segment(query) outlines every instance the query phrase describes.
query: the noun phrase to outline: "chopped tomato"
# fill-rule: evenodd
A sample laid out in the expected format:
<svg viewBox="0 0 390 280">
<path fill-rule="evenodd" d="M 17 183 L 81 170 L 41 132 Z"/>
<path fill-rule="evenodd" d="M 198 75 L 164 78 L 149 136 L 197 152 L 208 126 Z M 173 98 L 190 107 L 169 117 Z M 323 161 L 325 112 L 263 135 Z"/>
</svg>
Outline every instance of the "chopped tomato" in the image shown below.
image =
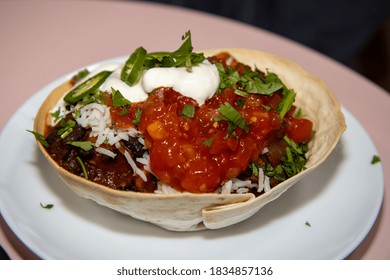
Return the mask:
<svg viewBox="0 0 390 280">
<path fill-rule="evenodd" d="M 306 142 L 310 140 L 312 136 L 313 126 L 312 122 L 310 120 L 303 118 L 298 118 L 290 117 L 286 122 L 286 133 L 289 138 L 295 142 L 299 144 L 300 143 Z"/>
</svg>

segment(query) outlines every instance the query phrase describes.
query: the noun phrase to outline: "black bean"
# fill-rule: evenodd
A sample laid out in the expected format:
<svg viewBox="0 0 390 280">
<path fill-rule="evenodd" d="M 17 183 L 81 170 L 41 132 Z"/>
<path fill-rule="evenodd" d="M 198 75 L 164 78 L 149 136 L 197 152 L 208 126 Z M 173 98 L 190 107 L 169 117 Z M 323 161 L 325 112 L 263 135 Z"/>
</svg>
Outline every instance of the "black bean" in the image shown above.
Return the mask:
<svg viewBox="0 0 390 280">
<path fill-rule="evenodd" d="M 125 143 L 126 147 L 130 149 L 136 158 L 137 157 L 142 157 L 144 153 L 145 152 L 144 147 L 138 140 L 138 138 L 129 137 L 129 141 L 125 141 Z"/>
<path fill-rule="evenodd" d="M 73 129 L 73 131 L 66 137 L 66 141 L 82 141 L 84 139 L 86 132 L 86 130 L 79 125 L 76 125 Z"/>
</svg>

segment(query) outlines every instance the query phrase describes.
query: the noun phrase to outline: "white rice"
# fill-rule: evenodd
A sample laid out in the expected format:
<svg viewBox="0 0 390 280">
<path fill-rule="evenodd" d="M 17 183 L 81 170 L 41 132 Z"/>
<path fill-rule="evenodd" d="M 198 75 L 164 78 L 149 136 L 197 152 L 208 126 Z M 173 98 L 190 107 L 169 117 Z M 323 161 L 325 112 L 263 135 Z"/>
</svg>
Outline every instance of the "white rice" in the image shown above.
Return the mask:
<svg viewBox="0 0 390 280">
<path fill-rule="evenodd" d="M 152 171 L 150 165 L 150 156 L 148 152 L 146 152 L 144 153 L 142 158 L 136 158 L 136 161 L 142 164 L 143 164 L 145 170 L 151 173 L 152 173 Z M 139 139 L 141 139 L 140 137 Z"/>
<path fill-rule="evenodd" d="M 94 146 L 98 147 L 107 140 L 110 145 L 115 144 L 121 138 L 114 139 L 115 136 L 113 131 L 110 129 L 111 125 L 111 121 L 110 110 L 108 106 L 101 104 L 91 103 L 84 106 L 77 108 L 80 113 L 80 117 L 76 118 L 76 122 L 83 127 L 91 129 L 90 137 L 98 137 Z"/>
<path fill-rule="evenodd" d="M 226 182 L 222 187 L 220 191 L 219 190 L 216 192 L 220 192 L 222 194 L 228 194 L 232 192 L 232 188 L 233 184 L 232 180 L 230 180 Z"/>
<path fill-rule="evenodd" d="M 94 150 L 97 152 L 101 154 L 102 154 L 106 155 L 112 158 L 115 158 L 116 156 L 117 155 L 113 152 L 107 149 L 100 147 L 98 147 Z"/>
<path fill-rule="evenodd" d="M 223 184 L 221 188 L 217 190 L 217 193 L 225 194 L 234 193 L 242 194 L 244 193 L 248 193 L 250 189 L 255 188 L 253 189 L 257 189 L 257 192 L 260 192 L 264 190 L 266 191 L 270 190 L 269 177 L 265 175 L 262 169 L 259 169 L 259 183 L 254 183 L 250 180 L 241 180 L 237 178 L 234 178 L 230 180 Z"/>
<path fill-rule="evenodd" d="M 261 168 L 259 168 L 258 182 L 257 186 L 258 184 L 257 192 L 263 192 L 261 191 L 267 192 L 270 190 L 271 190 L 270 182 L 270 178 L 269 177 L 265 175 L 264 170 Z"/>
<path fill-rule="evenodd" d="M 157 189 L 153 192 L 156 194 L 174 194 L 181 193 L 175 189 L 171 186 L 167 184 L 163 183 L 159 181 L 157 183 Z"/>
<path fill-rule="evenodd" d="M 142 180 L 146 182 L 147 181 L 147 177 L 146 176 L 142 170 L 138 168 L 135 162 L 131 156 L 126 149 L 124 152 L 124 155 L 127 161 L 131 167 L 133 169 L 134 173 L 138 174 L 142 179 Z"/>
</svg>

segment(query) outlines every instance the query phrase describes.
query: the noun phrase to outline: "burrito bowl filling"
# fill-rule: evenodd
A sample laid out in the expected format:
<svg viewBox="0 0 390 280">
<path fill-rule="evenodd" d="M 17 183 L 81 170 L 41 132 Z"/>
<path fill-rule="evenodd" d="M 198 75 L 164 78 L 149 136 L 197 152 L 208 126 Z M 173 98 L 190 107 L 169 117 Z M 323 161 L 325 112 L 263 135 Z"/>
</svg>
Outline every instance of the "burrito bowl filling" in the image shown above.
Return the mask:
<svg viewBox="0 0 390 280">
<path fill-rule="evenodd" d="M 35 135 L 45 147 L 50 155 L 62 168 L 84 178 L 117 190 L 153 193 L 175 193 L 180 192 L 203 193 L 252 193 L 258 196 L 285 180 L 303 170 L 306 162 L 307 145 L 313 134 L 313 125 L 293 104 L 296 93 L 286 87 L 275 73 L 261 71 L 254 66 L 242 64 L 226 52 L 206 58 L 203 53 L 194 53 L 189 31 L 183 37 L 183 44 L 175 52 L 159 52 L 149 53 L 141 47 L 135 50 L 124 64 L 110 64 L 99 67 L 91 72 L 85 69 L 77 73 L 69 82 L 72 87 L 51 111 L 44 135 Z"/>
</svg>

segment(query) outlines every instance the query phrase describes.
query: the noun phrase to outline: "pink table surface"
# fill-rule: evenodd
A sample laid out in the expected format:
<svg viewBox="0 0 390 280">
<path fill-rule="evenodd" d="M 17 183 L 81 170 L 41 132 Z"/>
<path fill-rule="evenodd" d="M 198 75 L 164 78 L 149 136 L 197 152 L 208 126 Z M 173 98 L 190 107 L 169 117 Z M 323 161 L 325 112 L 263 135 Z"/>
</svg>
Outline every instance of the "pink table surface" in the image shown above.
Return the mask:
<svg viewBox="0 0 390 280">
<path fill-rule="evenodd" d="M 167 6 L 127 1 L 0 1 L 0 62 L 0 88 L 2 104 L 6 104 L 0 111 L 0 130 L 20 106 L 39 90 L 54 80 L 86 65 L 114 57 L 128 54 L 137 47 L 142 45 L 149 51 L 166 50 L 174 50 L 180 42 L 180 36 L 189 28 L 193 35 L 194 46 L 197 50 L 224 47 L 234 47 L 258 49 L 288 58 L 296 62 L 308 71 L 323 79 L 332 90 L 341 103 L 365 128 L 373 140 L 381 156 L 385 179 L 385 195 L 381 211 L 373 227 L 364 240 L 347 259 L 390 259 L 390 191 L 390 146 L 388 142 L 390 113 L 390 95 L 371 82 L 338 63 L 318 53 L 296 43 L 255 27 L 203 13 Z M 37 258 L 15 235 L 0 215 L 0 242 L 12 259 L 32 259 Z"/>
</svg>

